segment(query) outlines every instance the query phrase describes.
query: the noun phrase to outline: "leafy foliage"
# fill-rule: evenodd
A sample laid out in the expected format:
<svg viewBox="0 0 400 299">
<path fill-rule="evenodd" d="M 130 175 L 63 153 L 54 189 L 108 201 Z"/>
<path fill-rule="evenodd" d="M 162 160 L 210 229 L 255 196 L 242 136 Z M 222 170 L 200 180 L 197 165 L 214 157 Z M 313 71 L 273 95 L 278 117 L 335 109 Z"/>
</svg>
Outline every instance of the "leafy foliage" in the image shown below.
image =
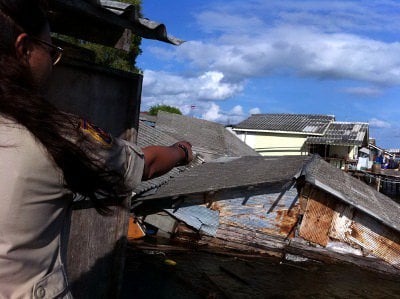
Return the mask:
<svg viewBox="0 0 400 299">
<path fill-rule="evenodd" d="M 178 108 L 166 105 L 157 105 L 150 107 L 150 108 L 148 113 L 151 115 L 157 115 L 159 110 L 164 111 L 171 113 L 182 115 L 182 113 Z"/>
<path fill-rule="evenodd" d="M 131 43 L 129 52 L 89 42 L 68 36 L 56 35 L 57 38 L 74 45 L 93 51 L 95 54 L 95 61 L 97 64 L 129 72 L 141 73 L 140 69 L 136 67 L 136 58 L 143 52 L 140 48 L 141 42 L 141 37 L 133 35 Z M 139 15 L 141 15 L 141 0 L 121 0 L 119 1 L 135 5 L 139 12 Z"/>
</svg>

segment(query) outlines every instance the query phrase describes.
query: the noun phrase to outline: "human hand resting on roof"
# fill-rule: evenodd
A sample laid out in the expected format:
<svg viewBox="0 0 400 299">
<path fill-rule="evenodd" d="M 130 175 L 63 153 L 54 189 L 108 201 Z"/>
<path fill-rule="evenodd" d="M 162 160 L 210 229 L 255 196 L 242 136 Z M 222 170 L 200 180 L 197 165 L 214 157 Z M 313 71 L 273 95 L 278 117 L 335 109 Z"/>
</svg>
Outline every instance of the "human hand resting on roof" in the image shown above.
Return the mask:
<svg viewBox="0 0 400 299">
<path fill-rule="evenodd" d="M 192 147 L 190 143 L 186 141 L 181 141 L 169 146 L 149 146 L 141 149 L 143 150 L 145 163 L 143 175 L 142 179 L 147 180 L 155 177 L 160 176 L 166 173 L 176 166 L 186 165 L 190 163 L 193 159 Z"/>
</svg>

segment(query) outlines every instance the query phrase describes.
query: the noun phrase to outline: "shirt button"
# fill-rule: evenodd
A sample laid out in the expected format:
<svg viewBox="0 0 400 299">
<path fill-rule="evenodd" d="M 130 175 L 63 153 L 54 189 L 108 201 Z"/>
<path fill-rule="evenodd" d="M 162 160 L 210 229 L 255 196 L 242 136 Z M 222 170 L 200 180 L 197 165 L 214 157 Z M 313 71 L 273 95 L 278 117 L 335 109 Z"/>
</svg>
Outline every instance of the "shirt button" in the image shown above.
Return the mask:
<svg viewBox="0 0 400 299">
<path fill-rule="evenodd" d="M 36 298 L 44 298 L 46 293 L 45 289 L 43 288 L 45 287 L 40 286 L 36 289 L 35 296 L 36 294 Z"/>
</svg>

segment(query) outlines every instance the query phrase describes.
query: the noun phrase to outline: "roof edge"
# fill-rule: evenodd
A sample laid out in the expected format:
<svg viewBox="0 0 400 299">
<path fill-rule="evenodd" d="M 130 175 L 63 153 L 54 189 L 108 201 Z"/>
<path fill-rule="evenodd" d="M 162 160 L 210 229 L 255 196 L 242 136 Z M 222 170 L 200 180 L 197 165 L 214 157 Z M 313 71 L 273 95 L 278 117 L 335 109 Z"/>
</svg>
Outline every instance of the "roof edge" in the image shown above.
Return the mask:
<svg viewBox="0 0 400 299">
<path fill-rule="evenodd" d="M 303 135 L 310 136 L 308 135 L 318 136 L 322 136 L 325 134 L 323 133 L 317 133 L 307 132 L 289 131 L 272 130 L 268 130 L 250 129 L 238 128 L 234 128 L 231 130 L 238 131 L 257 132 L 269 133 L 286 134 L 294 134 Z"/>
</svg>

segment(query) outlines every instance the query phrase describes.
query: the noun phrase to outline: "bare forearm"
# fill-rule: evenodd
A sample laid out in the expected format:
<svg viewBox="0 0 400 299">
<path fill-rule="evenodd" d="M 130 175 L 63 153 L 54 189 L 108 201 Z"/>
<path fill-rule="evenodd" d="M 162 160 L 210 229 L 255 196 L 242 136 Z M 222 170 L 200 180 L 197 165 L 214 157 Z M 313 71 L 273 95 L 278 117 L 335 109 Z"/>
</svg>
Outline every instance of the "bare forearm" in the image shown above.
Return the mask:
<svg viewBox="0 0 400 299">
<path fill-rule="evenodd" d="M 182 142 L 188 150 L 188 157 L 186 157 L 185 151 L 179 147 L 175 144 L 171 146 L 152 146 L 146 147 L 142 149 L 145 159 L 145 166 L 143 174 L 143 180 L 147 180 L 164 174 L 171 170 L 174 166 L 186 164 L 192 160 L 192 153 L 190 148 L 190 144 L 186 145 L 186 143 Z"/>
</svg>

